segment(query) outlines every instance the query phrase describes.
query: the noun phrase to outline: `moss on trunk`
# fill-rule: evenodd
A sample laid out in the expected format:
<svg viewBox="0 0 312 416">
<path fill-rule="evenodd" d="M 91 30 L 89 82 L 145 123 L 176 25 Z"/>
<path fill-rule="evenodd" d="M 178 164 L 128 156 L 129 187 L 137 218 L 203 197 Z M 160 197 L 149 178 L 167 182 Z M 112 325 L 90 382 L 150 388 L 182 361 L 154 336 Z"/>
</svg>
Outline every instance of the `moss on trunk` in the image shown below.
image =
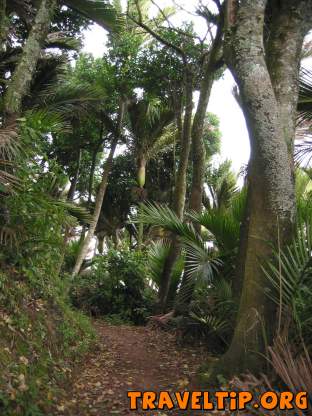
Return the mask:
<svg viewBox="0 0 312 416">
<path fill-rule="evenodd" d="M 24 46 L 22 56 L 14 72 L 12 79 L 9 84 L 4 100 L 5 112 L 11 119 L 14 114 L 20 113 L 23 99 L 28 92 L 31 83 L 36 69 L 37 63 L 41 53 L 42 46 L 47 37 L 51 22 L 52 17 L 57 3 L 56 0 L 42 0 L 38 8 L 34 23 Z"/>
</svg>

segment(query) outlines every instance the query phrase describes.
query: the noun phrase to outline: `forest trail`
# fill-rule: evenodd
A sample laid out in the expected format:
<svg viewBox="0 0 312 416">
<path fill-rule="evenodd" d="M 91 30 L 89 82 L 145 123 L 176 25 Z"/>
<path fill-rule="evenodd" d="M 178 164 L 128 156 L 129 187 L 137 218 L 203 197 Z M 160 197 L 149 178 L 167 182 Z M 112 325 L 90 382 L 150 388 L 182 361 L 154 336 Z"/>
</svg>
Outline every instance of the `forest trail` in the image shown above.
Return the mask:
<svg viewBox="0 0 312 416">
<path fill-rule="evenodd" d="M 94 325 L 99 336 L 99 347 L 89 355 L 74 378 L 72 387 L 58 407 L 59 415 L 74 416 L 91 416 L 136 415 L 143 414 L 138 411 L 130 411 L 127 391 L 131 390 L 150 391 L 181 391 L 190 389 L 194 382 L 194 376 L 199 367 L 205 360 L 206 352 L 200 347 L 180 348 L 177 344 L 175 338 L 172 334 L 146 327 L 118 326 L 112 326 L 102 321 L 96 321 Z M 158 415 L 166 415 L 185 414 L 181 411 L 177 412 L 159 412 Z M 144 412 L 145 415 L 155 415 L 155 411 Z"/>
</svg>

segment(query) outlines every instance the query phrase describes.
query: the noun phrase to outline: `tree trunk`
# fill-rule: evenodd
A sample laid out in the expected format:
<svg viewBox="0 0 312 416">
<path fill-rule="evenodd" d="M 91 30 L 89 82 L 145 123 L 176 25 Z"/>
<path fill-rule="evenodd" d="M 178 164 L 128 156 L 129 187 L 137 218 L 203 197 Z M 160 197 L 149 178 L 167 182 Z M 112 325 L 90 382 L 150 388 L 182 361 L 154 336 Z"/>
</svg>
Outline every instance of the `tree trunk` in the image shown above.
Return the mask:
<svg viewBox="0 0 312 416">
<path fill-rule="evenodd" d="M 79 151 L 78 156 L 76 169 L 73 179 L 72 177 L 70 188 L 68 192 L 67 199 L 69 201 L 73 201 L 76 190 L 79 177 L 79 176 L 81 161 L 82 152 L 80 148 Z"/>
<path fill-rule="evenodd" d="M 204 179 L 206 154 L 203 139 L 203 130 L 206 113 L 214 77 L 214 73 L 207 64 L 205 76 L 202 82 L 197 110 L 194 119 L 192 129 L 192 151 L 193 161 L 192 180 L 190 202 L 190 210 L 200 213 L 202 209 Z M 186 266 L 183 276 L 175 308 L 175 314 L 181 314 L 185 313 L 192 298 L 195 285 L 190 279 L 190 277 Z M 200 235 L 201 231 L 201 226 L 197 224 L 193 224 L 196 230 Z M 183 299 L 180 298 L 179 294 L 183 294 Z"/>
<path fill-rule="evenodd" d="M 96 158 L 99 150 L 97 147 L 93 152 L 92 156 L 92 160 L 91 164 L 90 171 L 88 186 L 88 196 L 87 205 L 89 209 L 91 204 L 92 198 L 92 194 L 93 186 L 94 176 L 96 165 Z"/>
<path fill-rule="evenodd" d="M 82 152 L 80 148 L 79 150 L 77 162 L 75 174 L 71 182 L 70 188 L 67 195 L 67 201 L 71 202 L 73 201 L 75 192 L 79 177 L 79 173 L 81 164 L 81 158 Z M 59 264 L 57 267 L 56 275 L 57 274 L 58 276 L 61 272 L 65 257 L 66 251 L 66 247 L 68 243 L 70 235 L 71 227 L 67 226 L 66 225 L 65 229 L 63 242 L 60 255 L 60 259 Z"/>
<path fill-rule="evenodd" d="M 38 8 L 34 23 L 24 46 L 22 56 L 15 70 L 5 95 L 4 102 L 6 116 L 10 120 L 15 119 L 21 110 L 22 102 L 23 99 L 28 92 L 31 83 L 35 72 L 42 47 L 48 34 L 53 14 L 56 7 L 56 0 L 42 0 Z"/>
<path fill-rule="evenodd" d="M 244 0 L 239 4 L 234 0 L 228 2 L 228 29 L 225 50 L 227 62 L 239 86 L 242 98 L 242 103 L 250 139 L 251 153 L 249 168 L 249 181 L 246 218 L 244 225 L 243 243 L 240 248 L 241 266 L 238 270 L 243 274 L 237 277 L 243 279 L 242 292 L 234 335 L 229 349 L 218 364 L 215 373 L 232 374 L 247 370 L 254 371 L 260 370 L 264 362 L 259 353 L 264 353 L 264 331 L 268 341 L 274 330 L 274 306 L 265 294 L 263 288 L 268 285 L 261 266 L 272 256 L 272 244 L 276 246 L 278 234 L 281 249 L 291 239 L 295 217 L 295 196 L 291 155 L 290 149 L 294 136 L 295 103 L 285 79 L 286 64 L 281 72 L 282 55 L 287 56 L 285 63 L 289 58 L 287 48 L 281 49 L 278 53 L 279 58 L 273 53 L 266 56 L 269 65 L 266 64 L 263 41 L 264 20 L 267 1 Z M 297 76 L 291 79 L 298 79 L 299 56 L 298 49 L 287 63 L 289 72 L 297 71 Z M 287 36 L 289 28 L 279 26 L 279 38 Z M 268 48 L 268 52 L 279 49 L 281 45 Z M 300 41 L 295 40 L 296 48 L 301 50 Z M 295 13 L 292 7 L 288 13 Z M 300 24 L 296 30 L 302 31 Z M 292 1 L 293 5 L 301 3 Z M 297 85 L 293 93 L 296 95 Z"/>
<path fill-rule="evenodd" d="M 220 13 L 219 17 L 220 21 L 218 25 L 217 33 L 215 38 L 209 55 L 204 66 L 204 76 L 201 83 L 199 100 L 192 127 L 192 144 L 193 170 L 190 203 L 190 209 L 200 213 L 202 209 L 203 190 L 206 156 L 205 147 L 203 139 L 203 131 L 210 95 L 216 72 L 223 64 L 220 59 L 220 55 L 222 43 L 223 31 L 223 14 Z M 198 232 L 200 233 L 200 228 L 198 228 Z"/>
<path fill-rule="evenodd" d="M 181 138 L 180 144 L 181 144 L 178 170 L 176 178 L 175 188 L 173 198 L 173 210 L 181 220 L 183 217 L 185 203 L 187 180 L 187 170 L 188 166 L 191 143 L 192 113 L 193 115 L 193 76 L 187 67 L 186 71 L 185 82 L 185 102 L 186 100 L 183 128 L 183 130 L 180 122 Z M 165 309 L 167 299 L 170 286 L 172 269 L 180 252 L 180 248 L 176 237 L 173 237 L 170 250 L 165 262 L 161 278 L 161 282 L 159 290 L 159 303 L 161 310 Z M 179 125 L 179 114 L 177 120 Z"/>
<path fill-rule="evenodd" d="M 101 122 L 100 135 L 99 141 L 96 146 L 96 147 L 93 151 L 89 177 L 88 186 L 88 191 L 87 208 L 90 209 L 91 207 L 92 198 L 92 194 L 94 178 L 94 174 L 95 172 L 97 155 L 100 150 L 101 146 L 104 142 L 103 137 L 104 124 L 105 123 Z M 81 232 L 80 241 L 83 241 L 85 237 L 87 227 L 84 225 Z"/>
<path fill-rule="evenodd" d="M 192 180 L 190 202 L 190 210 L 200 213 L 202 211 L 202 207 L 204 180 L 206 156 L 205 146 L 203 139 L 203 130 L 210 96 L 216 70 L 220 67 L 220 52 L 222 43 L 223 29 L 223 15 L 220 14 L 220 20 L 215 39 L 210 53 L 204 65 L 204 76 L 201 83 L 199 100 L 196 112 L 194 117 L 192 129 Z M 189 275 L 186 268 L 183 277 L 180 290 L 183 295 L 183 301 L 177 301 L 175 313 L 183 313 L 185 308 L 187 308 L 192 298 L 195 284 L 190 282 Z M 201 232 L 201 227 L 198 223 L 193 225 L 199 235 Z M 183 289 L 187 287 L 187 291 Z"/>
<path fill-rule="evenodd" d="M 144 199 L 143 195 L 146 178 L 146 171 L 147 159 L 145 155 L 141 154 L 137 159 L 137 181 L 140 191 L 139 199 L 141 203 Z M 138 250 L 141 251 L 143 242 L 144 230 L 144 225 L 143 223 L 139 223 L 138 227 L 137 246 Z"/>
<path fill-rule="evenodd" d="M 193 75 L 187 67 L 186 71 L 185 92 L 185 111 L 183 124 L 181 148 L 179 158 L 179 163 L 177 175 L 176 180 L 174 196 L 173 201 L 173 208 L 175 212 L 179 218 L 183 218 L 185 202 L 187 182 L 187 173 L 191 143 L 192 116 L 193 114 Z"/>
<path fill-rule="evenodd" d="M 0 52 L 5 52 L 6 48 L 6 43 L 9 27 L 9 20 L 6 13 L 7 11 L 7 0 L 0 0 Z"/>
<path fill-rule="evenodd" d="M 100 215 L 105 194 L 108 182 L 108 178 L 111 170 L 114 155 L 121 132 L 123 119 L 124 119 L 125 107 L 125 103 L 121 102 L 119 107 L 118 124 L 117 129 L 118 135 L 115 136 L 112 142 L 110 152 L 108 157 L 105 163 L 102 176 L 102 180 L 96 197 L 95 206 L 92 220 L 87 234 L 84 240 L 81 245 L 72 274 L 74 276 L 79 274 L 80 269 L 83 262 L 87 254 L 91 240 L 92 240 L 98 221 Z"/>
<path fill-rule="evenodd" d="M 100 129 L 99 140 L 93 152 L 92 156 L 92 160 L 91 164 L 90 171 L 88 186 L 88 197 L 87 204 L 88 208 L 90 208 L 92 196 L 92 192 L 93 186 L 94 176 L 96 165 L 96 161 L 97 155 L 100 150 L 100 149 L 104 142 L 103 136 L 104 128 L 104 123 L 105 122 L 101 121 Z"/>
</svg>

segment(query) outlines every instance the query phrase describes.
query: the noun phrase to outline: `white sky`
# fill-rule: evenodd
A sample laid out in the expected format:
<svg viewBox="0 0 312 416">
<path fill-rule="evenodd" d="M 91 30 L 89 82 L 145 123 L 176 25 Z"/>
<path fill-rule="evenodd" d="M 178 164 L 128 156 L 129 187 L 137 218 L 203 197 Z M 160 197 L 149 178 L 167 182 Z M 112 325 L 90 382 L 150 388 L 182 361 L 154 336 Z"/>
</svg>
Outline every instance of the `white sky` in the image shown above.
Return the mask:
<svg viewBox="0 0 312 416">
<path fill-rule="evenodd" d="M 232 94 L 232 89 L 234 85 L 234 81 L 228 69 L 222 78 L 214 83 L 208 109 L 208 111 L 216 114 L 220 120 L 220 129 L 222 133 L 221 148 L 221 159 L 232 159 L 233 168 L 237 172 L 240 170 L 241 166 L 247 163 L 249 158 L 249 140 L 244 117 L 241 110 Z M 84 51 L 92 54 L 96 57 L 101 57 L 105 51 L 106 33 L 101 27 L 94 25 L 85 32 L 84 43 Z M 182 11 L 177 16 L 171 19 L 174 24 L 193 19 L 196 32 L 202 37 L 205 35 L 207 28 L 206 24 L 202 18 L 194 17 Z M 177 0 L 177 3 L 191 12 L 195 11 L 198 0 Z M 172 0 L 155 0 L 162 9 L 165 5 L 172 5 Z M 154 7 L 154 12 L 158 9 Z"/>
</svg>

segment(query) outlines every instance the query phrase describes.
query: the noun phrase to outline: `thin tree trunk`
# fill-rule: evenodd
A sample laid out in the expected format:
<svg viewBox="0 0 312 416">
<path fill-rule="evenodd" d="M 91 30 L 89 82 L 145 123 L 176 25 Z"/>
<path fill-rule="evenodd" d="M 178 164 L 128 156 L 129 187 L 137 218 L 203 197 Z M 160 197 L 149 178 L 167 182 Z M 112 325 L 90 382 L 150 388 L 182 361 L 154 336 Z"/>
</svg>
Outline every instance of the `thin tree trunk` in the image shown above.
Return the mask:
<svg viewBox="0 0 312 416">
<path fill-rule="evenodd" d="M 207 113 L 207 109 L 216 71 L 220 65 L 220 52 L 222 43 L 223 25 L 223 17 L 221 14 L 217 33 L 209 56 L 206 61 L 204 68 L 204 76 L 201 84 L 199 100 L 192 127 L 192 180 L 190 202 L 190 210 L 200 213 L 202 211 L 202 207 L 204 180 L 206 157 L 206 153 L 203 138 L 203 132 L 204 124 Z M 186 268 L 183 276 L 179 293 L 183 294 L 183 300 L 177 301 L 175 313 L 183 313 L 188 307 L 192 297 L 195 286 L 195 282 L 190 280 L 190 276 Z M 201 232 L 201 227 L 198 223 L 193 225 L 199 235 Z"/>
<path fill-rule="evenodd" d="M 88 197 L 87 204 L 88 208 L 90 208 L 92 195 L 92 190 L 93 186 L 94 176 L 96 165 L 96 161 L 97 155 L 100 149 L 103 144 L 105 139 L 103 139 L 104 126 L 104 122 L 102 120 L 101 122 L 100 129 L 99 140 L 93 152 L 89 178 L 88 187 Z"/>
<path fill-rule="evenodd" d="M 206 154 L 203 139 L 203 129 L 208 103 L 213 82 L 214 72 L 208 71 L 208 69 L 201 86 L 199 102 L 193 123 L 192 132 L 192 153 L 193 159 L 192 180 L 190 202 L 190 210 L 200 213 L 202 209 L 202 204 L 204 180 Z M 181 285 L 175 306 L 175 314 L 183 314 L 187 310 L 192 297 L 195 286 L 195 281 L 191 280 L 186 266 L 182 279 Z M 196 230 L 200 235 L 201 231 L 201 226 L 197 224 L 193 224 Z M 183 299 L 179 297 L 179 293 L 183 295 Z"/>
<path fill-rule="evenodd" d="M 7 4 L 7 0 L 0 0 L 0 52 L 5 52 L 6 48 L 6 43 L 9 27 L 9 20 L 6 13 Z"/>
<path fill-rule="evenodd" d="M 244 226 L 244 242 L 240 248 L 242 265 L 239 269 L 243 276 L 236 276 L 243 279 L 242 293 L 235 331 L 230 347 L 217 366 L 216 373 L 231 374 L 248 370 L 260 370 L 263 363 L 259 354 L 264 352 L 265 345 L 263 335 L 265 330 L 269 341 L 274 329 L 274 306 L 265 294 L 263 289 L 267 284 L 262 268 L 263 263 L 272 256 L 271 242 L 276 245 L 278 234 L 281 249 L 291 239 L 295 216 L 295 196 L 290 146 L 294 136 L 294 124 L 287 119 L 293 120 L 295 108 L 292 97 L 284 92 L 291 88 L 285 81 L 285 76 L 279 64 L 282 59 L 267 54 L 266 59 L 270 64 L 266 64 L 264 51 L 263 36 L 264 19 L 267 1 L 244 0 L 240 5 L 234 1 L 228 2 L 228 18 L 229 28 L 225 51 L 228 63 L 240 89 L 243 107 L 249 133 L 251 148 L 251 155 L 249 167 L 249 182 L 247 204 L 247 215 Z M 299 53 L 292 53 L 289 71 L 296 69 L 298 75 Z M 279 37 L 287 37 L 289 26 L 282 29 L 279 23 Z M 288 56 L 288 52 L 286 48 L 278 54 Z M 298 15 L 298 11 L 290 8 L 289 12 Z M 301 49 L 300 42 L 296 40 L 297 44 L 296 48 Z M 301 32 L 302 28 L 299 24 L 297 30 Z M 277 70 L 279 75 L 273 74 Z"/>
<path fill-rule="evenodd" d="M 191 135 L 193 106 L 193 76 L 190 70 L 187 67 L 186 71 L 185 82 L 185 101 L 186 101 L 181 143 L 178 172 L 177 173 L 173 201 L 173 209 L 179 218 L 183 218 L 185 202 L 187 181 L 187 173 L 189 158 L 191 143 Z M 177 238 L 173 237 L 170 250 L 165 262 L 161 278 L 161 282 L 159 290 L 159 303 L 161 310 L 165 309 L 167 299 L 170 286 L 172 269 L 180 252 L 179 242 Z"/>
<path fill-rule="evenodd" d="M 90 170 L 89 180 L 88 187 L 88 195 L 87 206 L 90 208 L 92 197 L 92 193 L 94 177 L 95 170 L 96 164 L 96 158 L 99 150 L 98 146 L 93 152 L 91 165 Z"/>
<path fill-rule="evenodd" d="M 185 101 L 185 112 L 183 124 L 182 140 L 180 153 L 179 158 L 179 163 L 176 181 L 175 191 L 174 195 L 173 204 L 173 208 L 175 212 L 179 218 L 183 218 L 185 203 L 186 192 L 187 184 L 187 172 L 189 161 L 189 157 L 191 145 L 191 132 L 192 126 L 193 104 L 193 75 L 191 71 L 187 67 L 186 72 Z"/>
<path fill-rule="evenodd" d="M 205 119 L 207 115 L 207 109 L 216 71 L 220 66 L 220 52 L 222 43 L 223 23 L 219 22 L 218 31 L 204 69 L 204 76 L 201 84 L 199 100 L 192 127 L 192 150 L 193 170 L 190 201 L 190 209 L 201 213 L 202 207 L 204 178 L 206 157 L 205 147 L 203 139 L 203 131 Z M 201 232 L 199 228 L 197 232 Z"/>
<path fill-rule="evenodd" d="M 80 169 L 82 152 L 80 148 L 79 150 L 77 162 L 76 169 L 73 179 L 72 177 L 70 188 L 68 192 L 67 199 L 69 201 L 73 201 L 77 186 L 78 182 Z"/>
<path fill-rule="evenodd" d="M 56 0 L 42 0 L 38 8 L 34 23 L 24 46 L 22 56 L 15 70 L 5 95 L 4 102 L 5 111 L 6 115 L 9 120 L 15 119 L 21 110 L 22 101 L 28 91 L 33 78 L 41 52 L 42 47 L 48 34 L 52 18 L 57 4 Z"/>
<path fill-rule="evenodd" d="M 102 176 L 102 180 L 96 197 L 95 206 L 92 220 L 87 234 L 84 240 L 81 245 L 72 274 L 74 276 L 78 274 L 81 268 L 81 266 L 88 252 L 89 246 L 94 234 L 102 208 L 102 204 L 104 199 L 108 182 L 108 178 L 112 167 L 114 154 L 117 146 L 118 141 L 120 137 L 125 110 L 125 103 L 121 101 L 119 109 L 117 132 L 112 142 L 110 152 L 108 157 L 105 163 Z"/>
<path fill-rule="evenodd" d="M 81 162 L 81 158 L 82 152 L 80 148 L 79 150 L 77 162 L 75 174 L 71 182 L 70 188 L 68 193 L 67 196 L 67 201 L 71 202 L 73 201 L 75 192 L 79 177 L 79 174 Z M 65 228 L 64 236 L 61 253 L 59 265 L 57 266 L 57 270 L 56 274 L 59 275 L 61 271 L 64 261 L 66 251 L 66 247 L 68 243 L 70 235 L 71 227 L 67 226 Z"/>
<path fill-rule="evenodd" d="M 142 154 L 138 157 L 137 162 L 138 166 L 137 167 L 137 182 L 140 189 L 140 194 L 139 196 L 140 202 L 143 202 L 143 195 L 146 178 L 146 170 L 147 160 L 146 155 Z M 139 223 L 138 228 L 137 247 L 139 251 L 141 251 L 143 243 L 144 231 L 144 225 L 143 223 Z"/>
<path fill-rule="evenodd" d="M 103 137 L 104 124 L 105 123 L 101 122 L 100 135 L 99 141 L 96 147 L 93 151 L 91 164 L 89 177 L 88 186 L 88 191 L 87 208 L 89 209 L 91 208 L 92 196 L 93 184 L 94 180 L 94 176 L 96 165 L 96 158 L 101 146 L 104 142 Z M 81 232 L 80 241 L 83 241 L 85 237 L 86 229 L 87 227 L 84 225 Z"/>
</svg>

